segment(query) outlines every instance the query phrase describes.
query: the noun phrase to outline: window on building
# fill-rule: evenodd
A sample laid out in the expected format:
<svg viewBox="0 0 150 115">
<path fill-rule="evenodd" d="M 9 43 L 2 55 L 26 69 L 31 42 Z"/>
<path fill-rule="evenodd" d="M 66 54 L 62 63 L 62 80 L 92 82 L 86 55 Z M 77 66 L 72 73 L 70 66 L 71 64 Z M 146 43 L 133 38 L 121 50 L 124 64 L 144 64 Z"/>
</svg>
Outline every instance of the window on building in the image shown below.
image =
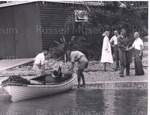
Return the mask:
<svg viewBox="0 0 150 115">
<path fill-rule="evenodd" d="M 85 10 L 75 10 L 75 22 L 87 22 L 88 20 L 88 12 Z"/>
</svg>

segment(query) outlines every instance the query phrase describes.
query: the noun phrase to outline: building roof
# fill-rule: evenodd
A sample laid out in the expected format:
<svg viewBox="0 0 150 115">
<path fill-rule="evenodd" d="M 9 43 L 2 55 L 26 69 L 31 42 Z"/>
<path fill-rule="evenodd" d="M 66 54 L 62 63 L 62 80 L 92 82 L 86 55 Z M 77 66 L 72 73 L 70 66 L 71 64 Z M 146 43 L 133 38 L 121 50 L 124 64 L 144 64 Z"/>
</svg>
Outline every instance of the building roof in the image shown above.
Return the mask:
<svg viewBox="0 0 150 115">
<path fill-rule="evenodd" d="M 58 3 L 62 3 L 66 4 L 64 3 L 69 4 L 80 4 L 92 6 L 104 6 L 104 3 L 100 1 L 91 1 L 93 2 L 89 1 L 41 1 L 44 2 L 53 2 Z M 28 3 L 37 2 L 39 1 L 35 1 L 33 0 L 31 1 L 9 1 L 5 3 L 1 3 L 0 6 L 0 8 L 5 7 L 19 5 Z"/>
<path fill-rule="evenodd" d="M 2 3 L 0 4 L 0 8 L 5 7 L 11 6 L 24 4 L 33 2 L 35 1 L 9 1 L 6 3 Z"/>
<path fill-rule="evenodd" d="M 77 4 L 87 5 L 92 6 L 104 6 L 104 3 L 101 1 L 56 1 L 54 2 L 64 3 Z"/>
<path fill-rule="evenodd" d="M 103 2 L 105 1 L 63 1 L 59 0 L 61 1 L 54 0 L 50 0 L 52 1 L 44 0 L 46 1 L 42 1 L 41 2 L 45 3 L 43 2 L 52 2 L 57 3 L 72 4 L 79 4 L 87 6 L 105 6 L 107 2 L 110 2 L 108 1 Z M 18 5 L 30 3 L 35 2 L 40 2 L 40 1 L 32 0 L 21 1 L 17 0 L 19 1 L 9 1 L 2 3 L 4 2 L 0 3 L 0 8 L 5 7 Z M 143 4 L 145 3 L 141 4 L 140 7 L 138 4 L 138 8 L 141 9 L 148 9 L 148 6 L 145 2 L 146 5 Z M 120 5 L 120 7 L 126 7 L 126 3 L 129 3 L 127 2 L 121 2 L 117 1 Z M 137 7 L 136 4 L 131 4 L 134 5 L 135 9 Z"/>
</svg>

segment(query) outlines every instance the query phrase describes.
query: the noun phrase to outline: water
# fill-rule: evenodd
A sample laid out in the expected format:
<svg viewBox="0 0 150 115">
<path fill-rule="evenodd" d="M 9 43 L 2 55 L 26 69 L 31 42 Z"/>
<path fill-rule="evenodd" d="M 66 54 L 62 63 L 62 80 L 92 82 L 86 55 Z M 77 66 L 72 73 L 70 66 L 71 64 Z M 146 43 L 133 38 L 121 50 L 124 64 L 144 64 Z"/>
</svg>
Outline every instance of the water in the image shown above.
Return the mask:
<svg viewBox="0 0 150 115">
<path fill-rule="evenodd" d="M 103 90 L 105 89 L 75 89 L 77 90 L 72 90 L 62 94 L 47 97 L 43 98 L 24 101 L 19 102 L 15 103 L 11 103 L 11 101 L 6 100 L 0 101 L 0 115 L 147 115 L 147 104 L 148 96 L 147 89 L 114 89 L 116 90 L 109 89 Z"/>
</svg>

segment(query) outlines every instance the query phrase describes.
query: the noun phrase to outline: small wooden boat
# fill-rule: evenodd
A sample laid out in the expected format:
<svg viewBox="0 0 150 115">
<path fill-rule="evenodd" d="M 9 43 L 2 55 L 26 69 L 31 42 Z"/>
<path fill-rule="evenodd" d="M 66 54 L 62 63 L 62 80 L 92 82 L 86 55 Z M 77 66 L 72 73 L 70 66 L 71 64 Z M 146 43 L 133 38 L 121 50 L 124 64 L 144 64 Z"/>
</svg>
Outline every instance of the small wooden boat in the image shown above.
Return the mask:
<svg viewBox="0 0 150 115">
<path fill-rule="evenodd" d="M 2 86 L 4 90 L 6 90 L 9 94 L 11 97 L 12 102 L 14 102 L 30 99 L 37 98 L 45 96 L 53 95 L 54 94 L 61 93 L 73 88 L 74 84 L 75 75 L 72 75 L 72 77 L 66 81 L 60 83 L 41 85 L 31 85 L 15 84 L 9 84 Z"/>
</svg>

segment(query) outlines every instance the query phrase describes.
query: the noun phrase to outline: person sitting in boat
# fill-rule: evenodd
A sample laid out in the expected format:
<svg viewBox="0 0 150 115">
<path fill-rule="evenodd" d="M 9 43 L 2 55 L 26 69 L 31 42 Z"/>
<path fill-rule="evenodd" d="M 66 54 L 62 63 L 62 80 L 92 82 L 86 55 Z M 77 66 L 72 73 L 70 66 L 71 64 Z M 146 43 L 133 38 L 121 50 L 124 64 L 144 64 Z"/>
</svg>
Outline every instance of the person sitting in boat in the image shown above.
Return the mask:
<svg viewBox="0 0 150 115">
<path fill-rule="evenodd" d="M 59 66 L 58 70 L 54 70 L 51 75 L 47 75 L 45 78 L 45 83 L 59 83 L 67 80 L 71 78 L 72 76 L 72 72 L 67 72 L 63 74 L 61 70 L 61 67 Z"/>
<path fill-rule="evenodd" d="M 43 52 L 38 54 L 34 59 L 34 63 L 33 68 L 36 73 L 37 76 L 41 76 L 41 75 L 45 74 L 45 69 L 46 57 L 47 57 L 49 53 L 49 49 L 44 49 L 44 51 Z"/>
<path fill-rule="evenodd" d="M 78 89 L 80 86 L 80 82 L 82 78 L 83 83 L 83 87 L 85 87 L 85 81 L 83 71 L 85 69 L 88 67 L 88 60 L 84 54 L 82 52 L 78 51 L 68 51 L 67 54 L 69 58 L 70 56 L 71 64 L 71 68 L 68 70 L 73 71 L 75 63 L 76 62 L 78 62 L 78 73 L 77 71 L 78 79 Z"/>
<path fill-rule="evenodd" d="M 56 82 L 60 82 L 62 77 L 61 67 L 59 66 L 58 70 L 54 70 L 52 74 L 52 77 L 55 78 Z"/>
</svg>

